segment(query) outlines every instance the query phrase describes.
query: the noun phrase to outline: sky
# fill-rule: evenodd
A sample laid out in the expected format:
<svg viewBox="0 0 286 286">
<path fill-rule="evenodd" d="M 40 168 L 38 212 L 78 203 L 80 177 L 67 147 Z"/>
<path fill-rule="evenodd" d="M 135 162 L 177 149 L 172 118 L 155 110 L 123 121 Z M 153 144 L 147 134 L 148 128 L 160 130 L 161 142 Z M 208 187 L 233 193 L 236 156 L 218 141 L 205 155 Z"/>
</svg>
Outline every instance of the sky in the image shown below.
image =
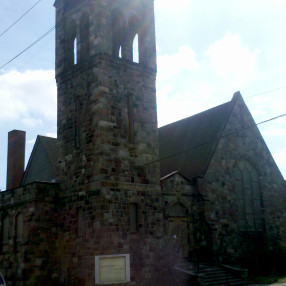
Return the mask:
<svg viewBox="0 0 286 286">
<path fill-rule="evenodd" d="M 203 111 L 231 100 L 234 92 L 240 91 L 256 123 L 281 115 L 286 113 L 286 39 L 285 35 L 286 21 L 286 0 L 242 0 L 238 1 L 228 0 L 155 0 L 155 7 L 158 69 L 157 78 L 157 106 L 159 127 Z M 1 104 L 0 121 L 0 190 L 6 190 L 7 144 L 8 132 L 14 129 L 26 130 L 26 161 L 27 163 L 37 135 L 42 135 L 56 137 L 56 119 L 57 105 L 54 72 L 55 61 L 54 52 L 55 34 L 53 32 L 0 70 L 0 100 Z M 1 0 L 0 7 L 0 68 L 55 25 L 55 13 L 52 0 L 42 0 L 21 20 L 4 34 L 1 34 L 39 0 Z M 286 179 L 286 116 L 259 125 L 259 129 L 283 175 Z"/>
</svg>

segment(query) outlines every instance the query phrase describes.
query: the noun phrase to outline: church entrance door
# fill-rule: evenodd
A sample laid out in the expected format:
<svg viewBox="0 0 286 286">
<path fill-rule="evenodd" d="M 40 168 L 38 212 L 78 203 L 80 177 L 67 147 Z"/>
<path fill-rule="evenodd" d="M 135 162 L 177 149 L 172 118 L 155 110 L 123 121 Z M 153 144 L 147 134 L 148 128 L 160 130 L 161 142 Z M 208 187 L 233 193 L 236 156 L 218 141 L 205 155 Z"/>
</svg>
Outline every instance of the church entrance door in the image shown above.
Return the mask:
<svg viewBox="0 0 286 286">
<path fill-rule="evenodd" d="M 169 217 L 168 222 L 168 227 L 167 231 L 169 236 L 174 240 L 179 249 L 181 257 L 188 257 L 189 253 L 188 229 L 188 222 L 186 218 L 179 218 Z"/>
</svg>

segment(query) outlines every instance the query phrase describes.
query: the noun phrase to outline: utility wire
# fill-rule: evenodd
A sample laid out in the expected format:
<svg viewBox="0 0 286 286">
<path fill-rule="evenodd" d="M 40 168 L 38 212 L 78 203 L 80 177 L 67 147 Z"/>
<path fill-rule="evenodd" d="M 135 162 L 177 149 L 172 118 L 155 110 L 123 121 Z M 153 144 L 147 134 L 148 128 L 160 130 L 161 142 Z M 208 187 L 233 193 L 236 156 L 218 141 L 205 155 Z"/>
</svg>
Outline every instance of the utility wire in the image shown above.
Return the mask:
<svg viewBox="0 0 286 286">
<path fill-rule="evenodd" d="M 49 30 L 43 35 L 39 38 L 33 43 L 31 44 L 17 55 L 10 60 L 1 67 L 0 68 L 1 69 L 6 66 L 17 58 L 28 50 L 44 38 L 54 30 L 56 26 L 55 26 Z M 38 4 L 43 0 L 39 0 L 19 18 L 13 23 L 3 32 L 0 34 L 0 38 L 2 36 L 8 31 L 18 22 L 27 14 Z M 263 92 L 258 93 L 245 98 L 246 99 L 269 93 L 283 89 L 285 89 L 286 87 L 286 86 L 284 86 L 277 88 L 273 89 Z M 72 13 L 77 11 L 89 3 L 92 0 L 90 0 L 88 1 L 72 11 Z"/>
<path fill-rule="evenodd" d="M 14 22 L 5 30 L 0 34 L 0 37 L 4 35 L 6 33 L 15 25 L 26 15 L 38 4 L 43 0 L 39 0 L 19 18 Z"/>
<path fill-rule="evenodd" d="M 28 50 L 44 38 L 48 35 L 53 31 L 55 30 L 56 26 L 56 25 L 50 29 L 40 37 L 34 42 L 27 47 L 14 57 L 0 67 L 0 70 L 9 64 L 17 58 Z M 88 0 L 88 1 L 84 3 L 80 6 L 70 12 L 71 13 L 77 12 L 79 10 L 90 2 L 92 0 Z M 63 18 L 62 21 L 64 20 Z"/>
<path fill-rule="evenodd" d="M 281 87 L 269 90 L 255 94 L 248 97 L 246 97 L 246 99 L 254 97 L 265 94 L 269 93 L 283 89 L 285 89 L 286 87 L 286 86 L 283 86 Z"/>
<path fill-rule="evenodd" d="M 0 68 L 0 70 L 9 64 L 17 58 L 28 50 L 44 38 L 48 35 L 55 30 L 55 26 L 54 26 L 34 42 L 27 47 L 18 54 L 3 65 Z"/>
</svg>

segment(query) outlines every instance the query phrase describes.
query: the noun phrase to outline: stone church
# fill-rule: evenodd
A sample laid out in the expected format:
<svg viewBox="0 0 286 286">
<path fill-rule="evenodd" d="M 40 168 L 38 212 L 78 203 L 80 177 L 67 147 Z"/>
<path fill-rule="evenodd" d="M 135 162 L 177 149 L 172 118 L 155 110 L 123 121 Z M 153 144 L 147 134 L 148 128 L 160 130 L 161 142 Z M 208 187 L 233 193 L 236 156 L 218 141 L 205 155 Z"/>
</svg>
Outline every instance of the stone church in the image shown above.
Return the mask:
<svg viewBox="0 0 286 286">
<path fill-rule="evenodd" d="M 56 0 L 56 77 L 58 93 L 58 121 L 57 139 L 38 136 L 24 172 L 25 131 L 13 130 L 8 134 L 7 190 L 0 193 L 1 248 L 0 270 L 10 285 L 168 285 L 172 275 L 171 269 L 182 258 L 192 261 L 206 261 L 259 269 L 274 267 L 274 262 L 283 259 L 286 233 L 286 187 L 285 182 L 239 92 L 235 93 L 231 101 L 206 111 L 158 129 L 156 106 L 156 54 L 154 4 L 152 0 Z M 139 63 L 133 62 L 133 40 L 138 35 Z"/>
</svg>

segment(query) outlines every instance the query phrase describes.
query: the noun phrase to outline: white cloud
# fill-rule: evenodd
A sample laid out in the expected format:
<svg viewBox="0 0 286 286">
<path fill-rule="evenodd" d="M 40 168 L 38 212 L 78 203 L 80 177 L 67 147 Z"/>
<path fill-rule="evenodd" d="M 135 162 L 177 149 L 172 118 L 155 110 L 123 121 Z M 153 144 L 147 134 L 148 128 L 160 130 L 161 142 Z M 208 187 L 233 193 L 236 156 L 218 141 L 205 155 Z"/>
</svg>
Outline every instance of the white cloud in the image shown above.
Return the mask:
<svg viewBox="0 0 286 286">
<path fill-rule="evenodd" d="M 0 76 L 0 98 L 2 110 L 0 117 L 1 122 L 9 121 L 13 121 L 21 119 L 24 124 L 31 127 L 42 123 L 39 118 L 47 120 L 54 120 L 56 117 L 56 86 L 54 76 L 54 70 L 35 70 L 33 71 L 27 71 L 23 72 L 13 71 L 7 73 Z"/>
<path fill-rule="evenodd" d="M 172 55 L 159 55 L 157 60 L 158 62 L 158 77 L 162 80 L 167 80 L 175 75 L 188 71 L 193 71 L 197 70 L 199 65 L 197 61 L 195 52 L 189 47 L 187 47 L 183 46 L 178 49 L 178 52 Z"/>
<path fill-rule="evenodd" d="M 55 133 L 47 132 L 45 135 L 45 136 L 55 138 L 57 138 L 57 133 Z"/>
<path fill-rule="evenodd" d="M 27 141 L 27 144 L 34 145 L 36 140 L 35 138 L 32 139 Z"/>
<path fill-rule="evenodd" d="M 34 118 L 25 118 L 21 119 L 21 122 L 28 128 L 30 128 L 42 125 L 43 123 L 44 122 L 40 119 Z"/>
<path fill-rule="evenodd" d="M 278 165 L 279 165 L 281 171 L 283 176 L 284 176 L 285 179 L 286 177 L 286 148 L 282 149 L 280 151 L 276 152 L 273 153 L 273 156 L 277 164 Z"/>
<path fill-rule="evenodd" d="M 257 59 L 258 51 L 251 52 L 248 48 L 242 45 L 239 35 L 234 35 L 229 32 L 227 32 L 222 39 L 218 40 L 208 48 L 207 53 L 209 57 L 210 63 L 218 76 L 225 78 L 231 78 L 235 81 L 243 84 L 248 81 L 252 78 L 255 72 L 256 63 Z"/>
<path fill-rule="evenodd" d="M 190 1 L 188 0 L 175 0 L 177 1 L 169 0 L 156 0 L 155 3 L 155 7 L 158 9 L 165 9 L 173 11 L 176 10 L 181 10 L 185 9 L 188 5 Z"/>
</svg>

